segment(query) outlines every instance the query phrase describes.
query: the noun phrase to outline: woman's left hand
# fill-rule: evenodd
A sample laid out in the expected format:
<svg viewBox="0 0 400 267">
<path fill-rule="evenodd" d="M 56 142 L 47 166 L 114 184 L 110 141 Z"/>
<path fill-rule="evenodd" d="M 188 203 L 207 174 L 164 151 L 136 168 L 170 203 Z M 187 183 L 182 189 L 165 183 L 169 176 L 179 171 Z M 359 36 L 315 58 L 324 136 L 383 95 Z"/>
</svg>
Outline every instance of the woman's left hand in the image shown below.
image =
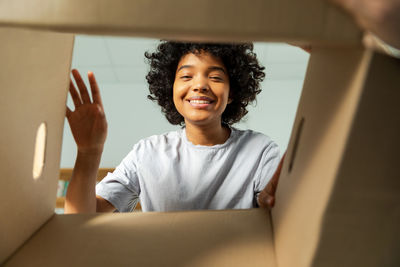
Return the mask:
<svg viewBox="0 0 400 267">
<path fill-rule="evenodd" d="M 273 206 L 274 208 L 275 202 L 275 195 L 278 184 L 281 171 L 285 156 L 286 152 L 282 158 L 273 176 L 263 191 L 261 191 L 258 197 L 257 201 L 259 206 L 263 208 L 272 209 Z"/>
</svg>

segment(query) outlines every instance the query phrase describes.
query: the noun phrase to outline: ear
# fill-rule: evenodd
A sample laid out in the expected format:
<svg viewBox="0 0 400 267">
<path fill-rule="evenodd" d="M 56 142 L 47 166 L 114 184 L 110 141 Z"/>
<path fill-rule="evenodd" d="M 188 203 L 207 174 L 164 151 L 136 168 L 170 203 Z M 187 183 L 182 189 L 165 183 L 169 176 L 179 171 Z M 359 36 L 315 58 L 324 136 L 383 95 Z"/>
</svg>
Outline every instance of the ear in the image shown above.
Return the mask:
<svg viewBox="0 0 400 267">
<path fill-rule="evenodd" d="M 232 98 L 228 98 L 228 100 L 227 104 L 229 104 L 233 102 L 233 99 Z"/>
</svg>

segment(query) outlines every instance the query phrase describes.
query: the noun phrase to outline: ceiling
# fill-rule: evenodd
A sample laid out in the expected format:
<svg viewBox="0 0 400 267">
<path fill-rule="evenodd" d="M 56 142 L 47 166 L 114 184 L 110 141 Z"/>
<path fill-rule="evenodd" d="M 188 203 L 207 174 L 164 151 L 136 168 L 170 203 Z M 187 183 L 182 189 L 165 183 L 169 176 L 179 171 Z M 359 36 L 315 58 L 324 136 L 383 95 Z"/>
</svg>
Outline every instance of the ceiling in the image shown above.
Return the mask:
<svg viewBox="0 0 400 267">
<path fill-rule="evenodd" d="M 108 84 L 135 83 L 146 83 L 144 78 L 148 69 L 144 56 L 144 51 L 153 51 L 156 47 L 159 41 L 154 39 L 137 38 L 115 37 L 87 36 L 80 35 L 76 37 L 72 66 L 84 73 L 90 70 L 94 72 L 99 82 Z M 308 58 L 308 54 L 300 49 L 286 44 L 274 43 L 255 43 L 255 51 L 259 59 L 266 68 L 266 80 L 303 80 Z"/>
</svg>

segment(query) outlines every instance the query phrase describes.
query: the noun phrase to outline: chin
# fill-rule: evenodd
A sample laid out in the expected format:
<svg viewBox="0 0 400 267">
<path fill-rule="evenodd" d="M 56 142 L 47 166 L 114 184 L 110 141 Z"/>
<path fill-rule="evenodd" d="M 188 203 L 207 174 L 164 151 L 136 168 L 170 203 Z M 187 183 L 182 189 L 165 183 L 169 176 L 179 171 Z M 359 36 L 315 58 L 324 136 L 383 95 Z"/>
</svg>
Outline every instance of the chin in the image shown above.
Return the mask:
<svg viewBox="0 0 400 267">
<path fill-rule="evenodd" d="M 208 119 L 186 119 L 185 121 L 185 125 L 186 124 L 190 123 L 188 124 L 199 125 L 206 125 L 210 123 L 210 122 L 206 120 Z"/>
<path fill-rule="evenodd" d="M 213 125 L 216 123 L 214 120 L 210 120 L 209 118 L 191 118 L 189 119 L 185 119 L 185 125 L 190 124 L 198 126 L 202 126 Z M 221 121 L 218 122 L 221 123 Z"/>
</svg>

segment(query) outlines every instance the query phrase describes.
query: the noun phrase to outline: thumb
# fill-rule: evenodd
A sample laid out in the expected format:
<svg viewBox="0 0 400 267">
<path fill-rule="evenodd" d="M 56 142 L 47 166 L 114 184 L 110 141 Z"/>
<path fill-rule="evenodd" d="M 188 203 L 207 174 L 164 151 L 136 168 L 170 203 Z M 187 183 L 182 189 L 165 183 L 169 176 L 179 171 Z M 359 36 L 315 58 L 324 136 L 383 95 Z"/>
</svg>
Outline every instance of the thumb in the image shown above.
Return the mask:
<svg viewBox="0 0 400 267">
<path fill-rule="evenodd" d="M 263 190 L 259 195 L 258 200 L 258 205 L 262 208 L 271 209 L 274 207 L 275 203 L 275 197 L 265 192 L 267 191 Z"/>
<path fill-rule="evenodd" d="M 258 197 L 257 201 L 260 207 L 271 209 L 274 206 L 275 202 L 275 194 L 278 184 L 280 176 L 281 171 L 286 153 L 285 153 L 282 158 L 273 176 L 266 186 L 260 193 Z"/>
<path fill-rule="evenodd" d="M 67 105 L 66 110 L 66 117 L 69 117 L 72 112 Z"/>
</svg>

